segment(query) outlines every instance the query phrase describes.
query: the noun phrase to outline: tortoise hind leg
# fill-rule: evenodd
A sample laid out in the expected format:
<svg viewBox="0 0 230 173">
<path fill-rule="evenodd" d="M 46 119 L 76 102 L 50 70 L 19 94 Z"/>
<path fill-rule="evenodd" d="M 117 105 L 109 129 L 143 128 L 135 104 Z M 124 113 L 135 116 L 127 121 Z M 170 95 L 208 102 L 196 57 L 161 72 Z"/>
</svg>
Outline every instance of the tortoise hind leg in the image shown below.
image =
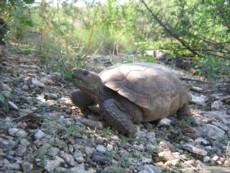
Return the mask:
<svg viewBox="0 0 230 173">
<path fill-rule="evenodd" d="M 136 128 L 134 124 L 133 123 L 132 119 L 129 115 L 119 109 L 119 104 L 116 100 L 112 99 L 107 99 L 102 105 L 103 113 L 103 117 L 106 122 L 109 125 L 113 127 L 122 133 L 126 135 L 134 137 L 136 133 Z"/>
<path fill-rule="evenodd" d="M 75 90 L 75 91 L 71 93 L 70 97 L 73 103 L 77 106 L 82 109 L 86 109 L 89 106 L 94 104 L 94 101 L 91 99 L 85 94 L 80 90 Z"/>
<path fill-rule="evenodd" d="M 192 112 L 191 114 L 190 108 L 188 104 L 184 104 L 184 106 L 180 108 L 177 112 L 178 117 L 181 119 L 188 119 L 192 118 Z"/>
</svg>

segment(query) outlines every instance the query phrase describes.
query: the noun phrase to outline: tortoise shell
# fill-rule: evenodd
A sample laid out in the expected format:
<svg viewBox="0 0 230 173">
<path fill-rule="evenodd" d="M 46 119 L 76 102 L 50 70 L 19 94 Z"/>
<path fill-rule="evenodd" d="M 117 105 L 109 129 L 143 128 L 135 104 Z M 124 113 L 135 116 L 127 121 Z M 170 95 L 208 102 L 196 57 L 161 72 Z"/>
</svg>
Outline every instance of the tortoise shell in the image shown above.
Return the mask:
<svg viewBox="0 0 230 173">
<path fill-rule="evenodd" d="M 128 99 L 137 105 L 150 111 L 161 112 L 165 112 L 165 114 L 171 113 L 175 113 L 183 104 L 187 102 L 188 98 L 188 94 L 181 82 L 174 72 L 170 69 L 162 65 L 150 63 L 146 63 L 142 63 L 122 64 L 123 65 L 113 66 L 106 69 L 99 74 L 105 86 L 111 89 L 119 94 L 124 97 Z"/>
</svg>

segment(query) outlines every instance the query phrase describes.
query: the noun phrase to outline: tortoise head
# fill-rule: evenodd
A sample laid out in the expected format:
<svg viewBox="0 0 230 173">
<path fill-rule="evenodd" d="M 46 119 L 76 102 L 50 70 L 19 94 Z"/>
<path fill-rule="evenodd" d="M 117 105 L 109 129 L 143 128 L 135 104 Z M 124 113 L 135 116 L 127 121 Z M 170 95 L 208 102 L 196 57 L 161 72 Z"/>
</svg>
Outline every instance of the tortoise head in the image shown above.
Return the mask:
<svg viewBox="0 0 230 173">
<path fill-rule="evenodd" d="M 96 91 L 95 90 L 99 89 L 103 84 L 101 79 L 99 75 L 97 73 L 84 69 L 78 68 L 76 68 L 72 70 L 73 74 L 73 82 L 75 86 L 76 86 L 83 91 L 84 91 L 88 93 L 92 93 Z"/>
</svg>

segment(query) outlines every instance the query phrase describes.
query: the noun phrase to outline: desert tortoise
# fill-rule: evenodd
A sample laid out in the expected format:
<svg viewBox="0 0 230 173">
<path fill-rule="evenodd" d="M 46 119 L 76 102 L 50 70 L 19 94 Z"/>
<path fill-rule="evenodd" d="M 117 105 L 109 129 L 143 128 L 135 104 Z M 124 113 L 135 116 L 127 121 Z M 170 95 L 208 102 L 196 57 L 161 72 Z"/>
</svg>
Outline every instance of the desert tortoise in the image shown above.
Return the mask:
<svg viewBox="0 0 230 173">
<path fill-rule="evenodd" d="M 94 103 L 98 103 L 103 113 L 103 117 L 106 122 L 124 134 L 131 136 L 134 136 L 136 132 L 136 128 L 135 124 L 157 120 L 176 113 L 182 116 L 189 116 L 191 115 L 188 103 L 190 97 L 179 78 L 175 75 L 173 71 L 163 65 L 141 62 L 143 63 L 132 63 L 119 65 L 110 67 L 98 74 L 94 72 L 79 68 L 73 69 L 73 84 L 81 90 L 72 93 L 71 99 L 79 107 L 84 108 Z"/>
</svg>

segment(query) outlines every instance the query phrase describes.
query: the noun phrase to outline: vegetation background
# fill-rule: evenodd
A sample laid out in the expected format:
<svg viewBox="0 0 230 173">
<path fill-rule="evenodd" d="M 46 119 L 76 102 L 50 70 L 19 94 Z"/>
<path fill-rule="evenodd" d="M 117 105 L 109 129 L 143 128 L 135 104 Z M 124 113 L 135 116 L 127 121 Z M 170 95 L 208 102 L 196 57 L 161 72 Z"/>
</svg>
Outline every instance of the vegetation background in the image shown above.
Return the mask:
<svg viewBox="0 0 230 173">
<path fill-rule="evenodd" d="M 0 40 L 15 45 L 21 51 L 25 53 L 34 53 L 40 60 L 48 65 L 52 71 L 61 71 L 66 78 L 70 78 L 70 71 L 73 67 L 86 65 L 88 55 L 98 54 L 107 55 L 116 55 L 135 56 L 137 60 L 154 62 L 154 58 L 145 55 L 146 50 L 157 50 L 159 49 L 172 55 L 174 59 L 181 59 L 188 58 L 192 65 L 190 70 L 197 74 L 201 74 L 208 78 L 212 78 L 219 79 L 220 76 L 229 76 L 230 70 L 230 0 L 171 0 L 167 1 L 161 0 L 133 0 L 79 1 L 74 0 L 64 1 L 48 1 L 43 0 L 36 2 L 33 0 L 2 0 L 0 3 L 0 17 L 5 22 L 0 26 L 2 30 L 7 28 L 7 34 Z"/>
</svg>

